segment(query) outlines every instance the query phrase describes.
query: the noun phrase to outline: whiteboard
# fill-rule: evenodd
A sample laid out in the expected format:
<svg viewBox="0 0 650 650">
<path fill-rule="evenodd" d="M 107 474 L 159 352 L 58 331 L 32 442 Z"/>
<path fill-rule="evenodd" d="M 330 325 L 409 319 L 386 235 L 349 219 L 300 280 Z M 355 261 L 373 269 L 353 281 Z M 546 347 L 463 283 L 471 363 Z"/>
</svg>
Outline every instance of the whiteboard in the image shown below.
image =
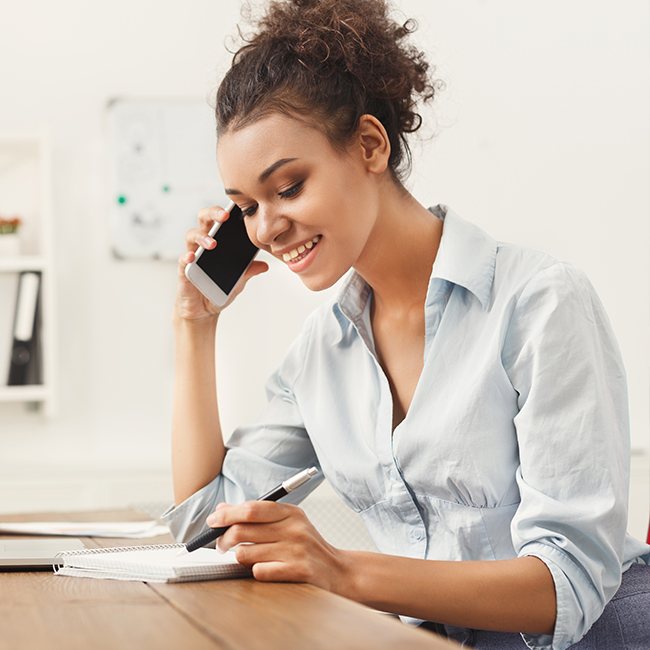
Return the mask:
<svg viewBox="0 0 650 650">
<path fill-rule="evenodd" d="M 110 244 L 113 255 L 119 259 L 142 259 L 146 258 L 176 261 L 184 251 L 184 233 L 196 224 L 199 209 L 217 204 L 225 206 L 226 200 L 218 173 L 216 158 L 216 132 L 214 112 L 205 99 L 119 98 L 108 101 L 107 114 L 110 172 Z"/>
</svg>

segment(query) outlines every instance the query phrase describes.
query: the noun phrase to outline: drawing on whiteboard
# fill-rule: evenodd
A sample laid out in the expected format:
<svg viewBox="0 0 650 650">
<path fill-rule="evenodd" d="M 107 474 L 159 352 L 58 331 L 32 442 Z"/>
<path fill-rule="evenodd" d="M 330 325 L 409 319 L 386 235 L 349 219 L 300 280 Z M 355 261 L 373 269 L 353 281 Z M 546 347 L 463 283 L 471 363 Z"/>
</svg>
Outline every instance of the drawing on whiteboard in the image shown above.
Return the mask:
<svg viewBox="0 0 650 650">
<path fill-rule="evenodd" d="M 217 204 L 226 205 L 216 161 L 216 140 L 213 108 L 203 99 L 140 99 L 120 98 L 108 101 L 107 114 L 111 171 L 110 206 L 110 235 L 113 254 L 120 259 L 139 259 L 150 258 L 176 261 L 184 249 L 184 233 L 195 225 L 199 209 Z"/>
</svg>

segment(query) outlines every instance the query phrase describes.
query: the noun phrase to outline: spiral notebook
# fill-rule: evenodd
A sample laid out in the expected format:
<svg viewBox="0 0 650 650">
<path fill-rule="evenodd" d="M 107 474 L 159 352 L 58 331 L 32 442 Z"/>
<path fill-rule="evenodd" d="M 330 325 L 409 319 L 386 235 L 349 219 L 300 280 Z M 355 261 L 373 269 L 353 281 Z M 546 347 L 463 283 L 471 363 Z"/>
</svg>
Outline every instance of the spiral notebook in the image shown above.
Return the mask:
<svg viewBox="0 0 650 650">
<path fill-rule="evenodd" d="M 210 580 L 251 576 L 250 568 L 240 564 L 233 551 L 222 553 L 216 549 L 202 548 L 190 553 L 186 553 L 184 544 L 161 544 L 127 547 L 99 548 L 64 552 L 57 554 L 53 567 L 56 575 L 67 576 L 165 583 Z"/>
</svg>

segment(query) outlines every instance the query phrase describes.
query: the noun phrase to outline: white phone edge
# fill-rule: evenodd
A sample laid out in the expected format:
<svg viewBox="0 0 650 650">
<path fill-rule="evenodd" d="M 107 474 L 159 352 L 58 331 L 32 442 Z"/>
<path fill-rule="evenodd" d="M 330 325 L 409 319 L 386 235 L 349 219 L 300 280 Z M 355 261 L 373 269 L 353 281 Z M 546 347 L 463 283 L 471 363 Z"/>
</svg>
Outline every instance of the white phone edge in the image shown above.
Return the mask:
<svg viewBox="0 0 650 650">
<path fill-rule="evenodd" d="M 226 305 L 232 293 L 239 287 L 243 276 L 250 263 L 246 268 L 229 294 L 224 293 L 220 288 L 196 263 L 205 250 L 201 245 L 195 253 L 195 261 L 186 265 L 184 273 L 186 278 L 213 304 L 218 307 L 222 307 Z M 221 225 L 221 222 L 215 221 L 208 234 L 213 238 Z M 229 214 L 235 204 L 232 200 L 225 209 Z M 255 255 L 251 261 L 255 259 Z"/>
</svg>

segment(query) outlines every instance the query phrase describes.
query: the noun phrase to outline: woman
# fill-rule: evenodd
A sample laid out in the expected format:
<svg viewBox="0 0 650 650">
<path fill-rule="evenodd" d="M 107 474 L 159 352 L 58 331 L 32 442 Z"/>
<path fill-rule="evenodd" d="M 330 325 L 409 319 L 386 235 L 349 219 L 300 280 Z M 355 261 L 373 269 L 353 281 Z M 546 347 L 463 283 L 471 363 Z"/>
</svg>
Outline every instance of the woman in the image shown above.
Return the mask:
<svg viewBox="0 0 650 650">
<path fill-rule="evenodd" d="M 223 550 L 236 546 L 237 558 L 260 580 L 309 582 L 478 647 L 565 648 L 585 637 L 577 648 L 616 647 L 638 641 L 639 634 L 619 643 L 617 615 L 648 611 L 648 547 L 625 535 L 629 458 L 626 384 L 621 355 L 602 305 L 584 273 L 543 253 L 497 241 L 443 204 L 427 210 L 401 184 L 410 157 L 405 137 L 421 125 L 415 100 L 431 100 L 436 92 L 423 54 L 405 43 L 412 26 L 392 23 L 383 0 L 296 0 L 272 3 L 256 34 L 238 51 L 217 95 L 218 161 L 227 192 L 241 208 L 251 241 L 280 259 L 314 292 L 329 287 L 353 269 L 337 298 L 312 314 L 267 387 L 269 405 L 260 425 L 237 428 L 224 449 L 216 396 L 214 343 L 219 314 L 185 279 L 183 271 L 197 245 L 215 246 L 206 235 L 213 221 L 227 218 L 220 208 L 205 209 L 187 236 L 187 253 L 180 259 L 178 295 L 174 315 L 177 356 L 173 433 L 175 507 L 164 515 L 178 539 L 187 539 L 205 526 L 233 525 L 218 543 Z M 343 552 L 325 542 L 296 505 L 250 501 L 310 464 L 317 465 L 347 505 L 360 513 L 381 553 Z M 249 268 L 247 279 L 268 269 L 259 260 Z M 304 488 L 292 494 L 294 503 L 307 496 Z"/>
</svg>

